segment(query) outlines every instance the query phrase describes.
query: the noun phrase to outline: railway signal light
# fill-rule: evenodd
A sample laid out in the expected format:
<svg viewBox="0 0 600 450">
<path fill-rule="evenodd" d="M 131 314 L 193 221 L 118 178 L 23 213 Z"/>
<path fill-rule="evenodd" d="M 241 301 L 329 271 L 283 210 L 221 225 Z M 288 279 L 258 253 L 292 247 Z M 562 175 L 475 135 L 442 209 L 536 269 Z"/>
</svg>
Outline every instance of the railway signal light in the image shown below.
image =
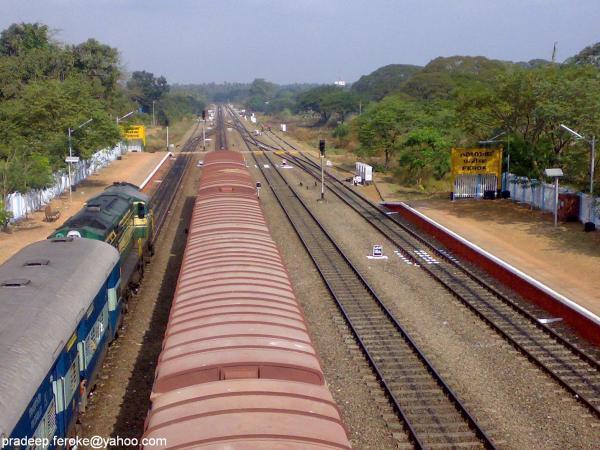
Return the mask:
<svg viewBox="0 0 600 450">
<path fill-rule="evenodd" d="M 319 141 L 319 149 L 321 158 L 321 194 L 320 201 L 324 200 L 324 165 L 323 165 L 325 153 L 325 140 L 321 139 Z"/>
</svg>

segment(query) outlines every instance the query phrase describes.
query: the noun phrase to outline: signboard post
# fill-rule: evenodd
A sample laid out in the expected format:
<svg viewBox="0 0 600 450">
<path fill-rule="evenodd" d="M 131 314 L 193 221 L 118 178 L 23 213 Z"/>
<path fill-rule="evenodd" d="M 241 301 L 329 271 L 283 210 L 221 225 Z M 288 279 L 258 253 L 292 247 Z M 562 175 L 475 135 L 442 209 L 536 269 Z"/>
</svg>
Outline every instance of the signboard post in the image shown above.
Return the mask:
<svg viewBox="0 0 600 450">
<path fill-rule="evenodd" d="M 563 171 L 559 168 L 547 168 L 544 172 L 545 176 L 554 178 L 554 226 L 557 227 L 558 217 L 558 209 L 559 187 L 559 178 L 563 176 Z"/>
<path fill-rule="evenodd" d="M 134 141 L 140 141 L 140 152 L 142 149 L 142 144 L 144 148 L 146 144 L 146 133 L 144 125 L 131 125 L 126 128 L 120 126 L 121 132 L 124 137 L 128 142 L 128 149 L 129 147 L 129 142 Z"/>
<path fill-rule="evenodd" d="M 69 202 L 73 201 L 72 200 L 72 174 L 71 165 L 74 161 L 75 163 L 79 162 L 79 157 L 73 157 L 72 152 L 72 133 L 80 129 L 93 121 L 93 118 L 91 118 L 79 125 L 77 128 L 73 129 L 69 127 L 68 130 L 68 137 L 69 155 L 65 160 L 68 164 L 69 188 Z"/>
</svg>

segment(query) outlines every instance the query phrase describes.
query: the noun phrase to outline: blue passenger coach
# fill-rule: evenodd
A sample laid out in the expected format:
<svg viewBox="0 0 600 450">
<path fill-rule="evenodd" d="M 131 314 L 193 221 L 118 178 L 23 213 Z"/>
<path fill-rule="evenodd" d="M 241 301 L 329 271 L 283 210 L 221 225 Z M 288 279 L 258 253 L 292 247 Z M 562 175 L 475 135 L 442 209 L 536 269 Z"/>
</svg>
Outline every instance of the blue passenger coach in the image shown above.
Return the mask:
<svg viewBox="0 0 600 450">
<path fill-rule="evenodd" d="M 35 448 L 53 448 L 54 437 L 64 437 L 72 433 L 81 404 L 92 384 L 109 342 L 114 338 L 121 313 L 119 253 L 115 248 L 101 241 L 78 238 L 64 238 L 37 242 L 24 248 L 0 266 L 0 438 L 28 438 L 47 439 L 48 446 L 36 444 Z"/>
</svg>

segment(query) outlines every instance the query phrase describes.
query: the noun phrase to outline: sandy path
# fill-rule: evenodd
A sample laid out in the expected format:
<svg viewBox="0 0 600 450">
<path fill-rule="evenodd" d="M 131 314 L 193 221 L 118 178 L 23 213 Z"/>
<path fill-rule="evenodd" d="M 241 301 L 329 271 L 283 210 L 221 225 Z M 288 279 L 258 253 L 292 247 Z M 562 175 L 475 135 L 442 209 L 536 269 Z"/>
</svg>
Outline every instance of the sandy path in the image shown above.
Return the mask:
<svg viewBox="0 0 600 450">
<path fill-rule="evenodd" d="M 44 211 L 36 212 L 12 227 L 12 233 L 0 233 L 0 264 L 23 247 L 31 243 L 44 239 L 49 235 L 66 220 L 77 212 L 89 198 L 98 194 L 115 181 L 126 181 L 138 185 L 142 183 L 149 173 L 164 156 L 164 151 L 154 153 L 127 153 L 122 160 L 115 160 L 108 166 L 78 185 L 77 189 L 72 195 L 72 201 L 69 201 L 69 193 L 67 192 L 60 197 L 52 200 L 52 207 L 61 211 L 60 220 L 49 223 L 44 221 Z"/>
<path fill-rule="evenodd" d="M 453 202 L 442 200 L 429 200 L 427 201 L 412 201 L 408 203 L 424 214 L 498 257 L 509 263 L 598 315 L 600 315 L 600 232 L 584 233 L 582 223 L 563 223 L 554 229 L 551 215 L 519 205 L 510 201 L 488 201 L 466 200 Z"/>
</svg>

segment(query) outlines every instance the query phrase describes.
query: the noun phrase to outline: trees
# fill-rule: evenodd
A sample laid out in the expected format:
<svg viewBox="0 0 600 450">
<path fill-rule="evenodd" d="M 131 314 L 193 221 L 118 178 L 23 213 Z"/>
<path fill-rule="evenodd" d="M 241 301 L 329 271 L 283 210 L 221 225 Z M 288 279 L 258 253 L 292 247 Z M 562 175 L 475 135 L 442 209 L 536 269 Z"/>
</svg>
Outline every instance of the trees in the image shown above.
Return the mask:
<svg viewBox="0 0 600 450">
<path fill-rule="evenodd" d="M 119 55 L 117 49 L 101 43 L 94 39 L 88 39 L 87 41 L 71 48 L 73 56 L 73 64 L 75 69 L 90 79 L 99 84 L 104 98 L 108 99 L 112 97 L 116 89 L 116 85 L 121 73 L 119 67 Z"/>
<path fill-rule="evenodd" d="M 421 128 L 417 128 L 407 134 L 400 145 L 400 150 L 399 163 L 402 168 L 405 168 L 409 179 L 421 185 L 423 176 L 432 174 L 436 179 L 441 180 L 450 170 L 450 151 L 452 144 L 446 133 L 436 128 L 426 126 Z"/>
<path fill-rule="evenodd" d="M 27 85 L 19 98 L 0 102 L 0 128 L 6 132 L 4 138 L 0 143 L 0 158 L 13 164 L 20 159 L 29 158 L 35 155 L 42 155 L 49 160 L 48 169 L 55 169 L 63 166 L 67 147 L 67 130 L 92 117 L 94 121 L 93 126 L 84 128 L 73 137 L 73 145 L 74 153 L 84 158 L 88 157 L 99 148 L 113 145 L 119 140 L 119 133 L 115 123 L 106 110 L 103 102 L 94 96 L 93 87 L 82 77 L 73 76 L 63 82 L 55 80 L 35 82 Z"/>
<path fill-rule="evenodd" d="M 192 115 L 200 115 L 206 104 L 204 100 L 200 100 L 190 95 L 186 95 L 179 93 L 169 93 L 162 97 L 160 104 L 159 113 L 159 122 L 169 125 L 168 124 L 180 119 L 185 116 Z"/>
<path fill-rule="evenodd" d="M 30 51 L 36 49 L 43 49 L 51 46 L 48 26 L 38 23 L 22 23 L 11 25 L 0 33 L 0 56 L 21 56 Z"/>
<path fill-rule="evenodd" d="M 151 112 L 152 108 L 152 103 L 157 101 L 170 90 L 169 89 L 165 76 L 155 77 L 154 74 L 146 71 L 135 71 L 127 83 L 127 87 L 130 93 L 130 97 L 139 104 L 146 113 Z"/>
<path fill-rule="evenodd" d="M 318 124 L 323 124 L 327 123 L 333 114 L 337 114 L 343 123 L 347 114 L 353 112 L 358 111 L 359 99 L 357 95 L 340 87 L 329 85 L 324 85 L 299 94 L 297 101 L 297 110 L 300 111 L 317 113 L 321 116 Z"/>
<path fill-rule="evenodd" d="M 366 100 L 379 100 L 390 94 L 398 92 L 403 84 L 416 73 L 417 73 L 423 68 L 419 66 L 400 64 L 391 64 L 377 69 L 368 75 L 364 75 L 356 82 L 351 86 L 351 91 L 361 96 Z"/>
<path fill-rule="evenodd" d="M 410 103 L 403 101 L 397 97 L 392 96 L 384 98 L 381 102 L 372 104 L 365 112 L 364 114 L 357 119 L 358 137 L 360 144 L 359 152 L 366 155 L 373 156 L 383 153 L 384 157 L 384 164 L 387 169 L 391 158 L 399 149 L 401 140 L 404 134 L 408 132 L 413 121 L 415 112 Z"/>
<path fill-rule="evenodd" d="M 73 136 L 73 152 L 85 159 L 98 149 L 115 144 L 119 138 L 118 130 L 110 113 L 110 104 L 121 96 L 117 81 L 120 76 L 118 54 L 115 49 L 92 40 L 76 46 L 63 46 L 51 40 L 47 25 L 22 23 L 12 25 L 0 34 L 0 128 L 2 135 L 0 142 L 0 182 L 3 197 L 10 192 L 46 187 L 52 180 L 52 172 L 65 166 L 64 159 L 67 152 L 67 130 L 92 117 L 94 125 L 81 130 Z"/>
<path fill-rule="evenodd" d="M 600 41 L 594 44 L 585 48 L 576 55 L 566 60 L 566 63 L 570 64 L 583 65 L 594 65 L 600 69 Z"/>
<path fill-rule="evenodd" d="M 399 168 L 409 181 L 421 184 L 424 176 L 433 176 L 437 179 L 442 179 L 450 169 L 450 150 L 456 136 L 455 119 L 451 105 L 446 102 L 424 102 L 408 101 L 400 96 L 388 96 L 378 103 L 371 104 L 362 116 L 356 119 L 357 133 L 361 146 L 358 152 L 372 157 L 383 153 L 386 169 L 394 156 L 398 155 Z"/>
<path fill-rule="evenodd" d="M 485 138 L 500 129 L 507 131 L 517 144 L 515 151 L 521 151 L 523 160 L 515 167 L 522 171 L 519 175 L 538 177 L 547 165 L 570 162 L 565 153 L 573 143 L 572 137 L 560 129 L 560 123 L 567 123 L 584 133 L 592 134 L 600 132 L 600 100 L 596 93 L 600 91 L 600 73 L 593 67 L 567 65 L 563 66 L 553 65 L 528 70 L 516 68 L 497 77 L 495 84 L 460 90 L 457 99 L 457 109 L 462 127 L 477 139 Z"/>
</svg>

